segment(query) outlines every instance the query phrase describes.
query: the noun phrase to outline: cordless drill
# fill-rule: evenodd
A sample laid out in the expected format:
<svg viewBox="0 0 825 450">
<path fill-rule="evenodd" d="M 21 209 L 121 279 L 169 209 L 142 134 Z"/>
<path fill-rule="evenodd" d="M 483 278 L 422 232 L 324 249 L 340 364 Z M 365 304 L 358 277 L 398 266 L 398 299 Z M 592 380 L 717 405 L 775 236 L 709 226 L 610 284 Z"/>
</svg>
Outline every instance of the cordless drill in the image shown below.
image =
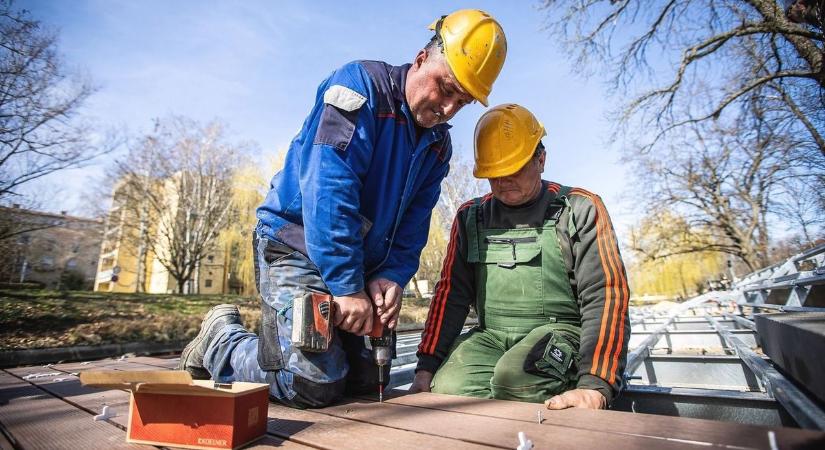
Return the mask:
<svg viewBox="0 0 825 450">
<path fill-rule="evenodd" d="M 333 325 L 334 305 L 331 295 L 314 292 L 308 292 L 300 298 L 296 298 L 293 302 L 293 324 L 291 340 L 294 346 L 302 351 L 317 352 L 325 352 L 328 348 L 333 336 Z"/>
<path fill-rule="evenodd" d="M 332 338 L 333 332 L 332 316 L 334 315 L 334 305 L 331 295 L 313 292 L 309 292 L 302 297 L 294 300 L 293 305 L 293 324 L 291 340 L 294 346 L 302 351 L 317 352 L 325 352 L 328 348 Z M 384 374 L 384 369 L 391 361 L 393 340 L 392 333 L 387 326 L 381 323 L 379 315 L 374 311 L 373 318 L 373 328 L 368 334 L 370 341 L 372 357 L 378 367 L 379 373 L 379 400 L 383 402 Z"/>
<path fill-rule="evenodd" d="M 392 333 L 386 325 L 381 323 L 380 318 L 377 313 L 374 313 L 373 320 L 373 327 L 371 331 L 368 335 L 370 340 L 372 356 L 378 368 L 378 380 L 379 402 L 383 402 L 384 381 L 384 368 L 390 363 L 392 356 L 392 342 L 393 340 Z"/>
</svg>

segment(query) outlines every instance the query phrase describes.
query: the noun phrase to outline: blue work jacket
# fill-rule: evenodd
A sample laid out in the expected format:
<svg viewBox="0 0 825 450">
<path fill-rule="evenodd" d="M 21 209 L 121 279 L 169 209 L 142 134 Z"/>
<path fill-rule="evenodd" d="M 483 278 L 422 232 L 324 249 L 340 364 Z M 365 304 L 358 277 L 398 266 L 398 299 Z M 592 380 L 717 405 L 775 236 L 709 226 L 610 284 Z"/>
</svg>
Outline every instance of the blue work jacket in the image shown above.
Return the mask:
<svg viewBox="0 0 825 450">
<path fill-rule="evenodd" d="M 427 240 L 431 213 L 439 197 L 441 180 L 448 174 L 452 148 L 447 124 L 417 131 L 405 94 L 406 75 L 410 65 L 394 66 L 374 61 L 358 61 L 346 65 L 337 70 L 319 86 L 313 108 L 288 150 L 284 168 L 273 177 L 268 195 L 257 211 L 259 236 L 279 241 L 306 254 L 318 268 L 325 283 L 333 295 L 340 296 L 360 292 L 368 279 L 383 277 L 405 286 L 417 270 L 421 251 Z"/>
</svg>

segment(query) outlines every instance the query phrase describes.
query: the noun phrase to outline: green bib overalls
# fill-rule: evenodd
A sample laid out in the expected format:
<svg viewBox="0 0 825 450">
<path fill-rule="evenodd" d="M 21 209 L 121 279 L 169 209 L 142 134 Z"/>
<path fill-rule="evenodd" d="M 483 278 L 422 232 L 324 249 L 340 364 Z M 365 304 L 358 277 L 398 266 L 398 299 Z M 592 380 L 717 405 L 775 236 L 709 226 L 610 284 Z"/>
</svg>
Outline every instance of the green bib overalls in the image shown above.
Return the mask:
<svg viewBox="0 0 825 450">
<path fill-rule="evenodd" d="M 558 241 L 556 225 L 562 210 L 569 207 L 565 196 L 570 188 L 563 187 L 546 214 L 543 226 L 535 228 L 501 229 L 483 228 L 478 198 L 467 213 L 468 262 L 475 265 L 476 307 L 480 325 L 456 339 L 446 359 L 434 376 L 432 392 L 532 402 L 542 402 L 554 395 L 575 387 L 577 380 L 577 364 L 580 335 L 580 315 L 577 302 L 572 291 Z M 575 231 L 570 211 L 571 235 Z"/>
</svg>

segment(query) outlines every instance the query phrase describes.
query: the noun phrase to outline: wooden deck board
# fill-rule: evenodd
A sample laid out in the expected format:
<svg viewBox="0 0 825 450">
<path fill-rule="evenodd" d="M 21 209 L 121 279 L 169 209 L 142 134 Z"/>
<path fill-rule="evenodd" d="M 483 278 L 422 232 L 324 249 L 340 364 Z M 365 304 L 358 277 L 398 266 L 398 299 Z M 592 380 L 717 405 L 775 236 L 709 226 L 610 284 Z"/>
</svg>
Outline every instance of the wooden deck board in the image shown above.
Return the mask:
<svg viewBox="0 0 825 450">
<path fill-rule="evenodd" d="M 429 448 L 470 449 L 513 448 L 517 446 L 517 431 L 524 431 L 538 448 L 611 448 L 701 449 L 708 448 L 770 449 L 767 432 L 774 432 L 780 448 L 825 448 L 825 433 L 781 427 L 771 428 L 703 420 L 610 411 L 571 410 L 547 411 L 542 405 L 429 394 L 402 395 L 403 391 L 394 391 L 383 405 L 371 398 L 351 399 L 345 403 L 317 410 L 297 410 L 271 403 L 269 410 L 268 435 L 249 448 L 324 449 L 376 449 L 391 448 L 395 450 Z M 146 446 L 129 446 L 125 442 L 129 395 L 125 390 L 104 390 L 82 386 L 74 373 L 90 370 L 153 370 L 174 369 L 178 361 L 173 358 L 137 357 L 94 361 L 87 364 L 70 363 L 0 370 L 0 425 L 7 430 L 13 443 L 0 432 L 0 448 L 78 448 L 78 442 L 89 448 L 153 448 Z M 101 412 L 105 404 L 117 415 L 108 422 L 94 422 L 91 415 Z M 540 409 L 544 420 L 540 425 L 536 418 Z M 34 373 L 42 376 L 23 379 Z"/>
<path fill-rule="evenodd" d="M 576 408 L 558 411 L 547 411 L 543 405 L 509 401 L 492 402 L 480 399 L 425 393 L 411 395 L 401 392 L 392 392 L 387 403 L 529 422 L 538 423 L 538 410 L 542 411 L 542 424 L 561 426 L 577 429 L 599 431 L 664 439 L 675 439 L 713 444 L 771 450 L 768 431 L 773 431 L 780 448 L 790 448 L 818 444 L 825 448 L 825 433 L 784 427 L 765 427 L 718 421 L 612 411 L 594 411 Z"/>
<path fill-rule="evenodd" d="M 101 449 L 138 449 L 143 447 L 126 444 L 124 431 L 109 423 L 93 420 L 93 416 L 47 393 L 35 386 L 4 372 L 0 373 L 0 422 L 22 448 L 29 449 L 63 449 L 78 448 Z"/>
<path fill-rule="evenodd" d="M 274 448 L 292 450 L 311 450 L 316 448 L 310 447 L 296 442 L 290 441 L 271 435 L 266 435 L 249 446 L 247 447 L 243 447 L 244 450 L 253 450 L 270 449 Z"/>
<path fill-rule="evenodd" d="M 121 361 L 117 360 L 108 359 L 106 360 L 93 361 L 86 365 L 79 365 L 78 363 L 50 364 L 46 366 L 30 366 L 4 369 L 9 372 L 21 376 L 38 373 L 61 372 L 66 374 L 79 373 L 88 370 L 167 370 L 167 368 L 126 360 Z"/>
<path fill-rule="evenodd" d="M 463 441 L 491 445 L 502 448 L 512 448 L 518 445 L 517 432 L 522 431 L 532 440 L 537 448 L 571 449 L 592 448 L 601 448 L 605 442 L 610 442 L 610 449 L 629 449 L 646 448 L 669 449 L 697 449 L 697 445 L 673 441 L 590 430 L 583 430 L 557 425 L 541 425 L 536 422 L 517 421 L 495 417 L 461 413 L 444 410 L 414 407 L 393 403 L 381 403 L 359 400 L 355 400 L 350 403 L 328 407 L 318 411 L 334 416 L 353 419 L 383 426 L 456 439 Z M 456 396 L 443 396 L 450 400 Z M 498 403 L 494 399 L 485 402 Z"/>
<path fill-rule="evenodd" d="M 1 428 L 0 431 L 0 450 L 14 450 L 14 447 L 11 442 L 7 439 L 5 435 L 3 433 Z"/>
<path fill-rule="evenodd" d="M 142 356 L 137 356 L 139 357 L 128 358 L 128 360 L 133 362 L 142 363 L 164 368 L 171 369 L 176 369 L 179 361 L 179 357 L 171 358 L 157 358 Z"/>
<path fill-rule="evenodd" d="M 83 386 L 77 377 L 63 381 L 54 381 L 60 377 L 50 377 L 48 378 L 36 378 L 28 381 L 45 391 L 59 397 L 81 409 L 95 415 L 100 414 L 105 406 L 109 406 L 109 412 L 112 417 L 108 420 L 125 430 L 128 423 L 129 391 L 115 389 L 109 390 L 104 390 Z"/>
<path fill-rule="evenodd" d="M 269 433 L 315 447 L 324 449 L 359 450 L 380 450 L 384 449 L 403 450 L 414 450 L 434 448 L 457 449 L 490 449 L 495 447 L 482 444 L 475 444 L 438 436 L 380 426 L 360 421 L 337 417 L 327 414 L 325 409 L 315 410 L 298 410 L 270 403 L 268 429 Z"/>
</svg>

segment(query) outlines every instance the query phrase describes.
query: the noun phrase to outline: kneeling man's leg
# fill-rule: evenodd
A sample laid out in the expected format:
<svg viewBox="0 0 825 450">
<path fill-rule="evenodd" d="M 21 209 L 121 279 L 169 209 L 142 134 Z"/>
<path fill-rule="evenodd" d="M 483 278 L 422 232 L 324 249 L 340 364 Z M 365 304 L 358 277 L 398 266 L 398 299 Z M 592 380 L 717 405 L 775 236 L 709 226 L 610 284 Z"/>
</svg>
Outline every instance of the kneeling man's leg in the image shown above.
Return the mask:
<svg viewBox="0 0 825 450">
<path fill-rule="evenodd" d="M 556 394 L 575 388 L 577 377 L 577 364 L 580 332 L 578 327 L 561 324 L 549 324 L 533 330 L 525 337 L 506 352 L 496 365 L 491 383 L 492 397 L 498 399 L 540 403 Z"/>
<path fill-rule="evenodd" d="M 457 338 L 445 361 L 436 372 L 433 379 L 432 392 L 486 398 L 491 398 L 490 383 L 496 363 L 504 353 L 503 343 L 498 340 L 490 330 L 483 330 L 474 329 Z"/>
<path fill-rule="evenodd" d="M 215 380 L 261 382 L 270 384 L 270 395 L 274 399 L 289 406 L 302 408 L 327 406 L 343 396 L 349 367 L 340 337 L 335 335 L 326 352 L 308 352 L 295 348 L 291 342 L 293 302 L 301 299 L 308 291 L 323 292 L 326 288 L 315 265 L 304 255 L 282 244 L 264 239 L 256 239 L 256 276 L 262 303 L 261 327 L 259 336 L 249 332 L 236 324 L 224 327 L 209 343 L 204 353 L 203 366 Z"/>
</svg>

